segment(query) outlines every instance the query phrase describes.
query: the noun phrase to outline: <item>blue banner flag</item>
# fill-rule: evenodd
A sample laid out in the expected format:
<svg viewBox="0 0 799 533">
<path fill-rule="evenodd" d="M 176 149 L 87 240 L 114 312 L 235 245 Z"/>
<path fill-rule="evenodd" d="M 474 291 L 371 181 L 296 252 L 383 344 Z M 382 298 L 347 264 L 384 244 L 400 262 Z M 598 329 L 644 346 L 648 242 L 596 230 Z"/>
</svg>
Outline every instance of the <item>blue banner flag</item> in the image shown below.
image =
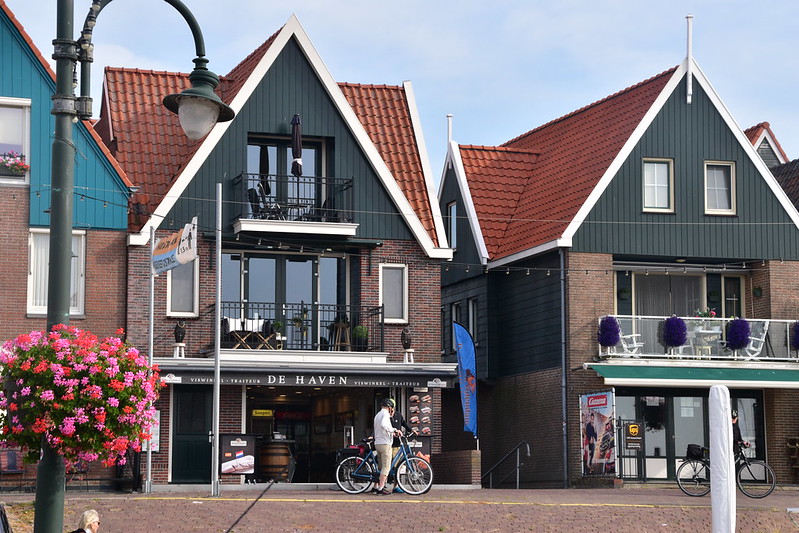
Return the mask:
<svg viewBox="0 0 799 533">
<path fill-rule="evenodd" d="M 469 332 L 460 323 L 453 323 L 455 342 L 458 359 L 458 371 L 464 419 L 464 431 L 471 431 L 476 438 L 478 434 L 477 429 L 477 397 L 476 390 L 477 386 L 475 352 L 474 342 Z"/>
</svg>

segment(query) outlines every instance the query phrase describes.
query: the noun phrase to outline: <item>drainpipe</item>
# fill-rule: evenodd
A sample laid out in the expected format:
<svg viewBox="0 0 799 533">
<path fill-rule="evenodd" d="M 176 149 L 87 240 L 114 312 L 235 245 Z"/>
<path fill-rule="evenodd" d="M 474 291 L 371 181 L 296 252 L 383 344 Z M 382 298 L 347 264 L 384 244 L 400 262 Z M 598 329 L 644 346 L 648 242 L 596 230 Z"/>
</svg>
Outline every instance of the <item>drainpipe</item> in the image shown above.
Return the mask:
<svg viewBox="0 0 799 533">
<path fill-rule="evenodd" d="M 565 252 L 562 247 L 559 251 L 560 261 L 560 287 L 561 309 L 561 376 L 562 430 L 563 466 L 564 488 L 568 488 L 569 484 L 568 451 L 567 400 L 567 387 L 566 378 L 567 374 L 566 333 L 566 316 L 565 269 Z"/>
</svg>

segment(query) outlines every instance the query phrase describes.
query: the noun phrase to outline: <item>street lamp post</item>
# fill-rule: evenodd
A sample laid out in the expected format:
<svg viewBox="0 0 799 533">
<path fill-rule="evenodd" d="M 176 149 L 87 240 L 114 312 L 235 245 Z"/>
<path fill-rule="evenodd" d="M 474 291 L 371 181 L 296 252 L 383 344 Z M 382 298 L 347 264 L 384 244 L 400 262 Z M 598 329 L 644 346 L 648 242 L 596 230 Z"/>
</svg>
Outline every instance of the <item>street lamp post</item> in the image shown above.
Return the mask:
<svg viewBox="0 0 799 533">
<path fill-rule="evenodd" d="M 79 119 L 89 119 L 92 115 L 90 89 L 90 69 L 93 58 L 92 32 L 98 13 L 113 0 L 93 0 L 79 41 L 74 41 L 74 0 L 57 0 L 56 31 L 53 58 L 56 62 L 56 92 L 52 98 L 52 114 L 56 117 L 52 150 L 49 262 L 48 277 L 47 324 L 48 331 L 58 324 L 70 324 L 70 289 L 72 245 L 74 171 L 76 148 L 72 140 L 73 124 Z M 170 95 L 163 99 L 167 109 L 178 114 L 186 135 L 193 140 L 201 139 L 211 130 L 215 123 L 232 120 L 236 114 L 213 92 L 219 82 L 218 77 L 206 68 L 204 41 L 197 20 L 180 0 L 164 0 L 179 11 L 190 27 L 194 38 L 196 51 L 195 66 L 189 77 L 192 87 L 177 95 Z M 34 527 L 34 533 L 61 533 L 63 529 L 65 482 L 65 470 L 63 458 L 43 439 L 42 456 L 38 467 Z M 81 96 L 75 97 L 78 60 L 81 64 Z M 150 365 L 154 356 L 149 353 Z"/>
</svg>

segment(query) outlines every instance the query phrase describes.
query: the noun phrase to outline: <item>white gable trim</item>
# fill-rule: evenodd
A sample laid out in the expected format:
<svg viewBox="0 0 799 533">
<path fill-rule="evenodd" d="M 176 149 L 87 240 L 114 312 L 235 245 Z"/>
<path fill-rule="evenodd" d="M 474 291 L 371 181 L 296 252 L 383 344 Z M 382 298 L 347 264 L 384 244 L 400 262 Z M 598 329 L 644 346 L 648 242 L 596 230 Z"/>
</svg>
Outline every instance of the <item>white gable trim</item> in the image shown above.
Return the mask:
<svg viewBox="0 0 799 533">
<path fill-rule="evenodd" d="M 292 15 L 280 31 L 273 42 L 229 106 L 238 114 L 261 82 L 280 53 L 292 37 L 296 39 L 307 59 L 355 137 L 417 241 L 430 258 L 451 259 L 452 249 L 436 247 L 385 163 L 310 40 L 296 16 Z M 151 217 L 139 233 L 131 234 L 127 241 L 132 245 L 143 245 L 147 243 L 151 226 L 157 229 L 222 137 L 233 121 L 216 124 L 174 183 Z"/>
<path fill-rule="evenodd" d="M 461 156 L 459 147 L 455 141 L 450 140 L 448 143 L 448 148 L 444 166 L 444 171 L 439 188 L 439 202 L 441 198 L 447 166 L 451 163 L 452 165 L 457 184 L 463 200 L 463 204 L 477 251 L 480 256 L 481 265 L 487 264 L 489 257 L 484 238 L 473 202 Z"/>
<path fill-rule="evenodd" d="M 759 146 L 763 141 L 764 139 L 767 140 L 772 150 L 776 156 L 779 164 L 783 164 L 787 162 L 782 152 L 778 147 L 778 145 L 774 138 L 768 129 L 764 129 L 763 133 L 752 143 L 756 151 L 758 150 Z"/>
<path fill-rule="evenodd" d="M 536 256 L 545 252 L 562 248 L 570 248 L 572 245 L 572 239 L 558 239 L 503 257 L 495 261 L 491 261 L 487 265 L 489 269 L 501 267 L 527 258 Z"/>
<path fill-rule="evenodd" d="M 593 208 L 631 152 L 679 84 L 687 69 L 687 58 L 676 71 L 615 158 L 563 234 L 562 239 L 570 241 Z M 697 63 L 691 58 L 693 78 L 699 83 L 718 112 L 776 197 L 798 229 L 799 227 L 799 213 L 771 173 L 753 146 L 722 101 Z"/>
</svg>

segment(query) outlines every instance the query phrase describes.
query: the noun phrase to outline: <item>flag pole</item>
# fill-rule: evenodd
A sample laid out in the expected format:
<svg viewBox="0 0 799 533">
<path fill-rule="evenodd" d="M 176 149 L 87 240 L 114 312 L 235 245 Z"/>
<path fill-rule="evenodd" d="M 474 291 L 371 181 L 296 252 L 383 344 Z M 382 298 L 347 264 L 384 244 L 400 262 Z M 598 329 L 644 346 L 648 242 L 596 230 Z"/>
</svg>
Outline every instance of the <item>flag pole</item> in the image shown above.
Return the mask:
<svg viewBox="0 0 799 533">
<path fill-rule="evenodd" d="M 154 284 L 155 274 L 152 265 L 152 259 L 154 255 L 155 247 L 155 229 L 153 225 L 150 228 L 150 257 L 147 262 L 150 280 L 149 293 L 149 328 L 148 351 L 148 364 L 151 369 L 153 366 L 154 332 Z M 148 494 L 152 492 L 152 437 L 147 443 L 146 468 L 146 475 L 145 488 L 144 492 Z"/>
<path fill-rule="evenodd" d="M 214 369 L 213 402 L 212 457 L 212 496 L 220 496 L 219 461 L 220 443 L 219 439 L 220 419 L 220 391 L 221 371 L 220 366 L 221 336 L 221 255 L 222 245 L 221 241 L 222 233 L 222 183 L 216 183 L 216 217 L 215 240 L 216 247 L 215 258 L 216 267 L 215 276 L 215 320 Z"/>
</svg>

